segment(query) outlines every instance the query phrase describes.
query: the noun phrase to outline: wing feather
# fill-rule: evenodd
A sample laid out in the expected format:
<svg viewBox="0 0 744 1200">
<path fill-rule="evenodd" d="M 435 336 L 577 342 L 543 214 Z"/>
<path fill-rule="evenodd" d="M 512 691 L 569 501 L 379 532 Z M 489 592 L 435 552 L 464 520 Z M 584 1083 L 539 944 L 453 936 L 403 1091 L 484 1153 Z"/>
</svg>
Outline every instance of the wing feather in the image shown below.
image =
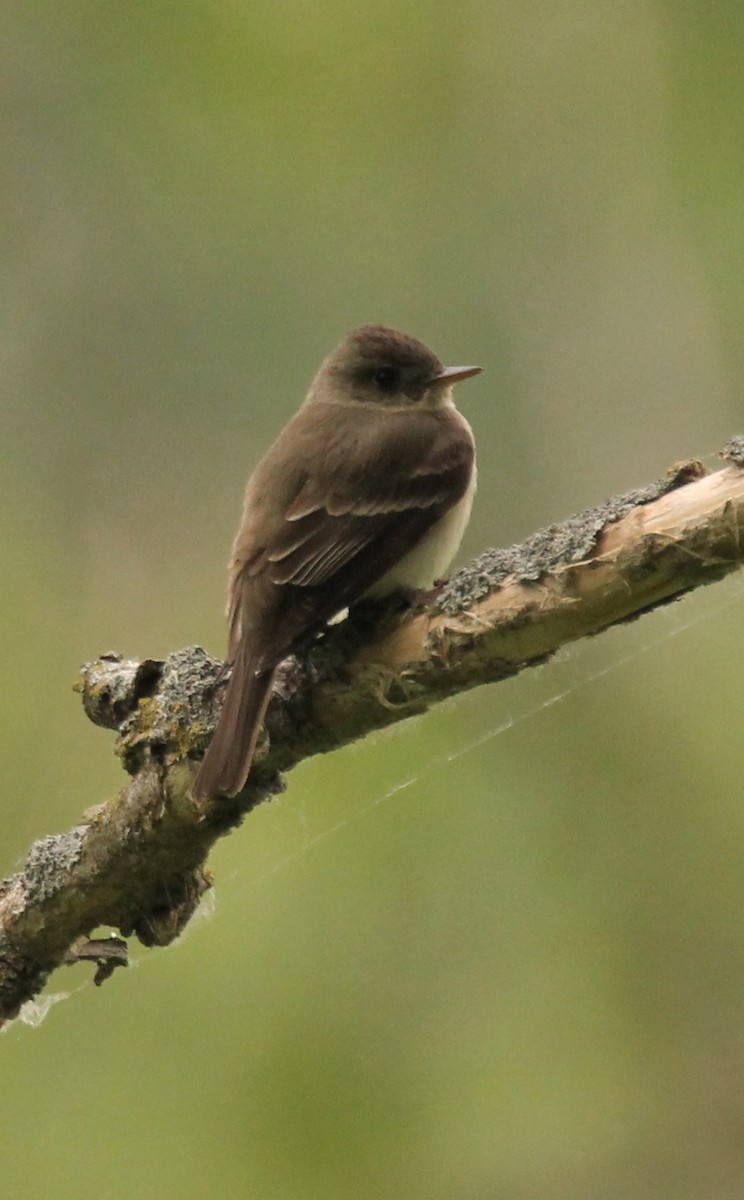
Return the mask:
<svg viewBox="0 0 744 1200">
<path fill-rule="evenodd" d="M 242 578 L 263 579 L 269 584 L 290 585 L 307 593 L 305 627 L 324 621 L 367 591 L 465 494 L 473 470 L 474 450 L 469 425 L 452 409 L 448 414 L 408 410 L 398 414 L 360 413 L 352 439 L 346 426 L 341 437 L 337 412 L 330 407 L 321 439 L 317 422 L 323 418 L 314 405 L 313 430 L 303 424 L 303 409 L 295 420 L 284 469 L 281 439 L 274 449 L 274 471 L 286 470 L 283 507 L 260 520 L 246 522 L 234 546 L 230 611 L 234 615 Z M 260 466 L 249 486 L 245 513 L 256 510 L 270 493 L 276 505 L 277 476 L 267 479 Z M 298 463 L 298 441 L 306 437 L 307 450 Z M 324 453 L 317 452 L 319 439 Z"/>
</svg>

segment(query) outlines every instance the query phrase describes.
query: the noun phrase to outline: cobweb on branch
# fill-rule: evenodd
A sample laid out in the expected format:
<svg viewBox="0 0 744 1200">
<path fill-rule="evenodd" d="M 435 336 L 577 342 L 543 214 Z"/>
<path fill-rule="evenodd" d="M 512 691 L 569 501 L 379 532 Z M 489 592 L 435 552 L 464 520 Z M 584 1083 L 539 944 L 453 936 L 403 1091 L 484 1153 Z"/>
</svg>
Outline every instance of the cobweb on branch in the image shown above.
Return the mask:
<svg viewBox="0 0 744 1200">
<path fill-rule="evenodd" d="M 586 650 L 599 644 L 589 640 L 566 647 L 547 664 L 530 670 L 530 674 L 560 682 L 537 700 L 527 697 L 521 710 L 513 711 L 459 746 L 428 758 L 423 765 L 357 808 L 308 837 L 300 847 L 286 855 L 255 876 L 250 885 L 250 891 L 259 888 L 275 875 L 286 870 L 320 845 L 419 784 L 439 777 L 450 767 L 505 734 L 565 700 L 579 691 L 592 685 L 654 651 L 672 639 L 716 618 L 723 612 L 740 603 L 744 588 L 744 579 L 739 575 L 717 586 L 715 602 L 711 604 L 709 595 L 694 597 L 697 602 L 668 605 L 658 610 L 651 618 L 653 633 L 637 644 L 598 666 L 585 660 L 592 657 Z M 414 724 L 410 722 L 375 735 L 378 740 L 403 736 Z M 535 690 L 526 684 L 525 673 L 509 681 L 522 696 Z M 228 878 L 237 877 L 241 872 L 236 869 Z"/>
<path fill-rule="evenodd" d="M 744 578 L 739 574 L 700 595 L 663 607 L 646 619 L 642 628 L 648 631 L 641 641 L 623 636 L 622 628 L 614 631 L 613 655 L 597 664 L 595 648 L 607 645 L 607 635 L 565 647 L 550 662 L 498 685 L 500 690 L 510 686 L 515 708 L 455 747 L 426 758 L 426 762 L 337 819 L 329 821 L 324 827 L 304 838 L 301 845 L 256 873 L 247 885 L 250 891 L 260 890 L 267 882 L 290 868 L 319 847 L 420 784 L 438 778 L 451 767 L 499 738 L 577 693 L 625 667 L 699 625 L 715 620 L 725 611 L 739 604 L 744 590 Z M 54 1005 L 92 985 L 89 979 L 67 991 L 50 993 L 24 1006 L 17 1020 L 6 1025 L 6 1030 L 21 1024 L 38 1028 Z M 412 746 L 425 715 L 364 740 L 363 745 L 390 740 L 407 739 Z M 215 891 L 208 893 L 178 943 L 182 944 L 190 932 L 215 916 Z M 294 784 L 285 800 L 275 804 L 284 817 L 290 804 L 296 804 L 297 821 L 306 831 L 307 825 L 303 803 L 294 793 Z M 245 876 L 246 867 L 235 867 L 218 880 L 222 887 Z M 140 967 L 153 958 L 152 954 L 140 954 L 129 965 Z M 339 791 L 343 790 L 343 774 L 339 773 Z M 353 753 L 353 746 L 339 753 Z M 635 644 L 626 649 L 629 639 Z M 602 648 L 599 657 L 608 653 Z"/>
<path fill-rule="evenodd" d="M 500 689 L 512 686 L 514 705 L 511 712 L 456 746 L 426 759 L 425 763 L 335 820 L 331 820 L 316 832 L 304 837 L 302 844 L 246 879 L 247 864 L 241 864 L 219 875 L 216 888 L 225 891 L 236 882 L 244 888 L 244 894 L 256 893 L 332 839 L 369 818 L 383 806 L 392 803 L 421 784 L 440 778 L 448 769 L 489 744 L 583 690 L 652 653 L 671 640 L 713 620 L 740 603 L 744 590 L 744 577 L 735 576 L 706 592 L 660 609 L 648 618 L 648 632 L 628 650 L 627 627 L 615 630 L 612 657 L 607 659 L 607 638 L 585 640 L 564 648 L 548 663 L 494 686 Z M 429 714 L 383 731 L 357 744 L 362 748 L 377 743 L 371 754 L 380 754 L 385 741 L 406 741 L 413 745 Z M 306 831 L 308 822 L 300 792 L 301 780 L 295 781 L 284 799 L 273 802 L 279 824 L 286 822 L 289 811 L 294 807 L 296 824 Z M 172 950 L 215 915 L 217 904 L 214 890 L 210 891 Z M 130 965 L 140 967 L 153 962 L 153 953 L 142 953 L 132 958 Z M 348 791 L 344 791 L 344 773 L 339 769 L 338 786 L 341 802 L 348 802 Z M 339 755 L 354 753 L 354 746 L 338 751 Z M 311 808 L 315 805 L 312 796 L 307 803 Z"/>
</svg>

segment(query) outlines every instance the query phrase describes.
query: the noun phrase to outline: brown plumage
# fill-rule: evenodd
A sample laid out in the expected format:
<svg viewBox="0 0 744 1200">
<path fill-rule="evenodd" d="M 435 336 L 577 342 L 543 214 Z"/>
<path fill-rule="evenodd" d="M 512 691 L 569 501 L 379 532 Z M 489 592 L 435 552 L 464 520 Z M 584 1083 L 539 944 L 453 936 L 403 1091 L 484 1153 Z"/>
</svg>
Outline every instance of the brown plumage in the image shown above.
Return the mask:
<svg viewBox="0 0 744 1200">
<path fill-rule="evenodd" d="M 216 730 L 192 789 L 196 800 L 235 795 L 245 784 L 270 695 L 275 668 L 303 638 L 324 626 L 335 614 L 365 596 L 429 586 L 448 568 L 467 520 L 475 482 L 474 443 L 469 426 L 451 403 L 451 384 L 478 372 L 478 368 L 445 368 L 419 340 L 380 326 L 365 326 L 351 332 L 322 365 L 304 403 L 257 466 L 247 486 L 242 520 L 232 550 L 228 604 L 230 676 Z"/>
</svg>

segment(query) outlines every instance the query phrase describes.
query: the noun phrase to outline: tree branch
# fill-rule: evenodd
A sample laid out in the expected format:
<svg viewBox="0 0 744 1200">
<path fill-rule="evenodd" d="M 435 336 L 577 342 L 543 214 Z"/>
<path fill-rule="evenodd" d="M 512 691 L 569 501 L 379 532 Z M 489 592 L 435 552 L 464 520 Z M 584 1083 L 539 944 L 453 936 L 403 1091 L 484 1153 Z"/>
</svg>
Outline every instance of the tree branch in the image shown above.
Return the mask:
<svg viewBox="0 0 744 1200">
<path fill-rule="evenodd" d="M 306 757 L 330 750 L 428 708 L 433 703 L 468 688 L 502 679 L 550 657 L 562 645 L 639 615 L 736 570 L 744 555 L 744 438 L 736 438 L 723 453 L 729 465 L 709 476 L 696 461 L 677 467 L 665 479 L 544 530 L 519 547 L 486 553 L 459 571 L 429 605 L 366 623 L 357 616 L 334 627 L 303 657 L 289 660 L 281 668 L 267 719 L 267 733 L 243 794 L 198 808 L 188 795 L 194 768 L 209 741 L 219 703 L 219 665 L 198 648 L 176 652 L 166 660 L 135 663 L 110 654 L 84 666 L 78 688 L 91 721 L 117 731 L 116 750 L 131 779 L 116 798 L 84 814 L 81 823 L 66 834 L 47 836 L 32 845 L 23 870 L 0 884 L 0 1018 L 10 1018 L 43 987 L 51 971 L 64 962 L 95 959 L 100 983 L 125 961 L 126 947 L 119 938 L 89 940 L 99 926 L 109 926 L 148 945 L 166 945 L 181 932 L 211 881 L 205 863 L 213 842 L 234 828 L 255 805 L 284 787 L 282 775 Z"/>
</svg>

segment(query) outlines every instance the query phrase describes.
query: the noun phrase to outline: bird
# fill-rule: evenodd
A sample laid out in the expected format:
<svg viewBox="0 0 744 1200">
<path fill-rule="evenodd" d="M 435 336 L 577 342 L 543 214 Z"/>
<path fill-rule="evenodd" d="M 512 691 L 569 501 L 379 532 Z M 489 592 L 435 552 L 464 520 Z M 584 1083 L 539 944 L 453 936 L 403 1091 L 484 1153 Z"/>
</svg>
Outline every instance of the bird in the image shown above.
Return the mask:
<svg viewBox="0 0 744 1200">
<path fill-rule="evenodd" d="M 452 384 L 480 373 L 477 366 L 448 367 L 418 338 L 381 325 L 370 324 L 351 330 L 322 363 L 301 406 L 260 461 L 247 482 L 241 522 L 233 543 L 229 566 L 227 683 L 215 731 L 191 786 L 196 803 L 237 795 L 246 785 L 278 665 L 307 639 L 356 602 L 429 589 L 445 574 L 457 550 L 470 515 L 477 478 L 474 437 L 469 424 L 453 404 Z"/>
</svg>

